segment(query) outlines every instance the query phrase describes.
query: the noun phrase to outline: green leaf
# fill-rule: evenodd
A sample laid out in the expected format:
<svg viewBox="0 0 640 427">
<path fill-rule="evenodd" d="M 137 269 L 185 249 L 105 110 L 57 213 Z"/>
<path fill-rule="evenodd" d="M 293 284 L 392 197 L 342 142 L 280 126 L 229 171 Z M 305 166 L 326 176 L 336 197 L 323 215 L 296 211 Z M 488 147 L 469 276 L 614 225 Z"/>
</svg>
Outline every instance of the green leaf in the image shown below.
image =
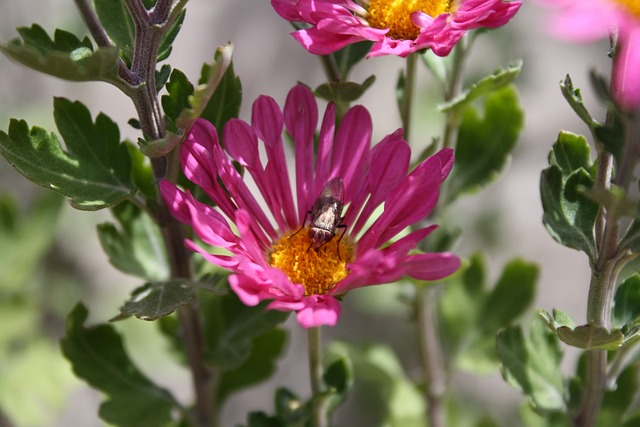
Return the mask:
<svg viewBox="0 0 640 427">
<path fill-rule="evenodd" d="M 172 72 L 169 80 L 166 85 L 167 94 L 162 96 L 161 101 L 164 113 L 173 123 L 175 123 L 183 109 L 187 108 L 189 104 L 189 99 L 195 89 L 186 76 L 181 70 L 174 68 Z"/>
<path fill-rule="evenodd" d="M 172 412 L 180 407 L 169 392 L 153 383 L 134 365 L 125 351 L 121 337 L 111 325 L 103 324 L 86 328 L 84 324 L 88 315 L 88 310 L 79 303 L 69 315 L 66 327 L 66 335 L 61 341 L 61 347 L 64 355 L 71 363 L 75 374 L 86 381 L 92 386 L 102 391 L 108 398 L 101 404 L 99 412 L 101 418 L 107 422 L 122 427 L 155 427 L 165 425 L 172 420 Z"/>
<path fill-rule="evenodd" d="M 119 143 L 119 131 L 117 125 L 101 112 L 93 123 L 88 109 L 79 102 L 72 102 L 63 98 L 54 98 L 54 119 L 67 148 L 64 152 L 57 137 L 38 127 L 33 127 L 30 132 L 26 122 L 12 119 L 8 133 L 0 132 L 0 154 L 25 177 L 35 183 L 69 197 L 72 207 L 84 210 L 95 210 L 115 206 L 135 193 L 131 179 L 131 160 L 126 146 Z"/>
<path fill-rule="evenodd" d="M 200 116 L 213 124 L 219 132 L 221 131 L 228 120 L 239 117 L 242 99 L 242 87 L 240 79 L 235 73 L 232 62 L 231 62 L 224 72 L 220 81 L 217 85 L 213 94 L 204 107 Z M 199 80 L 199 88 L 206 87 L 211 84 L 212 78 L 215 74 L 215 70 L 216 64 L 204 64 L 201 71 L 201 76 Z M 198 93 L 198 89 L 196 89 L 196 98 Z"/>
<path fill-rule="evenodd" d="M 556 165 L 541 171 L 541 196 L 544 213 L 543 222 L 548 232 L 556 241 L 565 246 L 585 252 L 591 260 L 595 259 L 595 241 L 593 229 L 598 209 L 598 205 L 578 193 L 578 187 L 592 188 L 593 182 L 591 178 L 583 169 L 577 171 L 565 181 L 560 170 Z"/>
<path fill-rule="evenodd" d="M 140 145 L 144 154 L 150 157 L 160 157 L 172 151 L 186 137 L 191 126 L 201 116 L 211 121 L 216 125 L 220 125 L 214 120 L 224 117 L 228 112 L 239 108 L 239 104 L 225 105 L 230 102 L 229 96 L 233 91 L 226 87 L 218 89 L 225 75 L 231 66 L 232 44 L 227 44 L 217 49 L 213 63 L 205 65 L 207 72 L 206 81 L 198 85 L 188 100 L 188 105 L 184 107 L 175 120 L 176 132 L 170 132 L 162 139 L 148 142 L 144 140 Z M 233 81 L 239 83 L 232 70 L 230 72 L 235 77 L 229 78 Z M 233 95 L 237 97 L 240 93 L 237 88 Z M 207 116 L 203 115 L 207 109 Z"/>
<path fill-rule="evenodd" d="M 338 353 L 347 353 L 352 362 L 354 371 L 354 377 L 365 386 L 376 404 L 366 406 L 370 416 L 376 416 L 380 418 L 374 425 L 381 425 L 397 427 L 420 425 L 425 425 L 425 404 L 422 394 L 414 384 L 406 375 L 397 357 L 389 347 L 379 344 L 366 345 L 357 347 L 346 343 L 337 342 L 332 345 L 332 351 Z"/>
<path fill-rule="evenodd" d="M 490 95 L 505 88 L 511 84 L 520 73 L 522 68 L 522 62 L 520 61 L 505 68 L 499 69 L 490 75 L 475 83 L 455 98 L 449 102 L 439 106 L 440 111 L 453 111 L 458 113 L 462 113 L 470 103 L 484 96 Z"/>
<path fill-rule="evenodd" d="M 251 351 L 249 356 L 242 365 L 235 369 L 223 372 L 220 376 L 218 391 L 216 395 L 219 403 L 222 403 L 229 395 L 242 389 L 259 383 L 268 379 L 276 370 L 276 360 L 282 356 L 287 343 L 287 332 L 280 328 L 272 329 L 254 339 L 253 338 Z"/>
<path fill-rule="evenodd" d="M 325 362 L 323 378 L 326 388 L 322 397 L 323 401 L 322 405 L 327 414 L 327 418 L 331 419 L 331 416 L 340 405 L 346 400 L 354 382 L 354 377 L 353 366 L 349 354 L 346 352 L 338 353 L 334 351 L 330 356 L 331 360 L 329 363 Z"/>
<path fill-rule="evenodd" d="M 599 427 L 621 426 L 626 419 L 625 415 L 632 404 L 638 390 L 638 369 L 636 365 L 629 365 L 616 380 L 615 388 L 606 392 L 603 399 L 601 408 L 598 414 L 596 426 Z"/>
<path fill-rule="evenodd" d="M 554 310 L 553 316 L 543 310 L 538 313 L 551 330 L 555 331 L 559 339 L 569 345 L 583 349 L 599 349 L 614 350 L 618 348 L 622 345 L 625 336 L 618 330 L 610 331 L 601 326 L 597 326 L 592 323 L 585 325 L 575 326 L 575 322 L 565 313 L 558 310 Z"/>
<path fill-rule="evenodd" d="M 561 131 L 558 136 L 556 141 L 553 146 L 548 159 L 550 165 L 554 165 L 559 167 L 564 177 L 568 177 L 581 168 L 588 171 L 592 168 L 592 164 L 589 144 L 584 136 L 574 134 L 570 132 Z"/>
<path fill-rule="evenodd" d="M 363 42 L 351 43 L 331 55 L 334 56 L 339 73 L 343 80 L 346 80 L 352 68 L 359 62 L 364 59 L 369 52 L 373 43 L 368 41 L 361 41 Z"/>
<path fill-rule="evenodd" d="M 484 105 L 483 118 L 473 106 L 469 106 L 464 110 L 456 144 L 456 163 L 448 180 L 448 204 L 461 194 L 475 192 L 495 180 L 507 162 L 509 154 L 514 147 L 523 125 L 523 112 L 519 104 L 517 92 L 513 86 L 509 86 L 487 96 Z"/>
<path fill-rule="evenodd" d="M 636 273 L 626 279 L 618 288 L 614 297 L 613 318 L 613 322 L 616 327 L 621 328 L 626 325 L 630 325 L 640 321 L 640 274 Z"/>
<path fill-rule="evenodd" d="M 191 305 L 195 300 L 195 292 L 193 284 L 189 281 L 176 279 L 167 281 L 146 283 L 142 286 L 137 288 L 132 292 L 131 297 L 120 309 L 120 314 L 109 321 L 116 321 L 125 319 L 133 315 L 140 319 L 151 321 L 170 314 L 179 308 L 186 305 Z"/>
<path fill-rule="evenodd" d="M 251 355 L 254 339 L 271 330 L 285 321 L 290 313 L 271 310 L 266 310 L 267 302 L 254 307 L 245 306 L 234 293 L 230 292 L 226 295 L 201 294 L 204 298 L 200 301 L 201 311 L 205 316 L 204 323 L 204 335 L 206 339 L 205 357 L 208 363 L 222 370 L 231 370 L 236 369 L 244 363 Z"/>
<path fill-rule="evenodd" d="M 328 101 L 332 101 L 338 103 L 349 103 L 357 100 L 372 86 L 375 81 L 375 75 L 371 75 L 361 84 L 353 82 L 333 82 L 325 83 L 317 87 L 314 91 L 315 95 Z"/>
<path fill-rule="evenodd" d="M 525 312 L 533 300 L 538 273 L 538 266 L 517 258 L 506 264 L 502 273 L 495 286 L 488 288 L 486 281 L 486 269 L 484 257 L 480 254 L 476 254 L 471 257 L 468 265 L 444 286 L 438 307 L 440 314 L 443 344 L 447 360 L 451 360 L 460 368 L 471 372 L 482 373 L 492 372 L 498 365 L 498 357 L 495 346 L 495 336 L 500 328 L 511 323 Z"/>
<path fill-rule="evenodd" d="M 160 62 L 168 58 L 172 50 L 172 45 L 184 22 L 186 14 L 186 9 L 183 9 L 178 16 L 163 38 L 158 49 L 157 62 Z"/>
<path fill-rule="evenodd" d="M 521 326 L 510 326 L 500 331 L 497 338 L 497 345 L 498 353 L 502 363 L 502 374 L 507 382 L 524 393 L 528 397 L 535 408 L 542 413 L 562 412 L 566 410 L 566 392 L 560 367 L 562 352 L 554 335 L 547 328 L 541 319 L 535 318 L 527 335 Z"/>
<path fill-rule="evenodd" d="M 164 243 L 159 227 L 150 217 L 136 206 L 130 203 L 122 203 L 113 209 L 113 213 L 120 227 L 120 231 L 113 223 L 105 223 L 98 225 L 97 229 L 99 238 L 103 249 L 108 256 L 110 263 L 120 271 L 153 281 L 161 280 L 169 276 L 168 260 Z"/>
<path fill-rule="evenodd" d="M 17 207 L 14 200 L 7 195 L 0 195 L 0 259 L 0 289 L 5 297 L 14 292 L 21 292 L 27 289 L 27 281 L 38 269 L 46 252 L 52 245 L 56 230 L 56 225 L 63 199 L 59 195 L 47 192 L 40 195 L 33 201 L 28 211 L 20 212 Z M 11 301 L 7 297 L 7 302 Z"/>
<path fill-rule="evenodd" d="M 118 77 L 119 60 L 118 49 L 114 47 L 101 47 L 95 50 L 88 39 L 80 40 L 72 34 L 61 30 L 56 30 L 53 41 L 49 36 L 40 26 L 34 24 L 30 28 L 24 27 L 18 29 L 21 38 L 12 39 L 7 45 L 0 45 L 0 50 L 16 62 L 43 73 L 67 80 L 76 81 L 106 81 L 120 86 L 121 82 Z"/>
<path fill-rule="evenodd" d="M 96 13 L 100 21 L 114 45 L 121 49 L 121 54 L 127 66 L 130 66 L 133 55 L 133 51 L 135 44 L 135 26 L 128 10 L 123 0 L 93 0 Z"/>
<path fill-rule="evenodd" d="M 564 81 L 560 83 L 561 92 L 571 107 L 581 120 L 591 129 L 600 124 L 594 120 L 584 104 L 581 93 L 580 88 L 574 88 L 572 80 L 569 74 L 567 74 Z"/>
</svg>

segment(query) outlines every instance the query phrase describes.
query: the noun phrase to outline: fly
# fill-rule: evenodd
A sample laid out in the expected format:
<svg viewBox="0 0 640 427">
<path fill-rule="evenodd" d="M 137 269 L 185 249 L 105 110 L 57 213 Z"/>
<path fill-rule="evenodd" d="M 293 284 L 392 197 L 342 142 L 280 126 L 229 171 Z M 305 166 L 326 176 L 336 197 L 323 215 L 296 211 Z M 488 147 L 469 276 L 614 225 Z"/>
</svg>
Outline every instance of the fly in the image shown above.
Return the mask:
<svg viewBox="0 0 640 427">
<path fill-rule="evenodd" d="M 313 247 L 317 251 L 324 245 L 332 240 L 336 234 L 336 229 L 341 228 L 343 230 L 339 238 L 337 247 L 338 257 L 340 260 L 339 244 L 346 231 L 346 225 L 342 223 L 343 217 L 341 216 L 344 205 L 344 184 L 342 178 L 332 178 L 325 186 L 311 208 L 305 216 L 302 227 L 304 227 L 308 215 L 310 219 L 310 223 L 309 236 L 312 242 L 309 248 Z"/>
</svg>

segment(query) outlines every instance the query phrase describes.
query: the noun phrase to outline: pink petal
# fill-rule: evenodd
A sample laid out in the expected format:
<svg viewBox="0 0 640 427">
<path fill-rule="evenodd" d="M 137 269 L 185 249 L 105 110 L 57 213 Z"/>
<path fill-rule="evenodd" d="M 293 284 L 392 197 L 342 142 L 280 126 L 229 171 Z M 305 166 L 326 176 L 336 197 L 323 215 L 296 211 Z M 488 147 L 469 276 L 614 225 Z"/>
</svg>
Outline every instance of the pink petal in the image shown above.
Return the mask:
<svg viewBox="0 0 640 427">
<path fill-rule="evenodd" d="M 619 34 L 618 44 L 619 48 L 614 59 L 611 84 L 613 95 L 620 105 L 624 108 L 630 111 L 640 111 L 640 25 L 627 31 Z"/>
<path fill-rule="evenodd" d="M 413 255 L 406 257 L 403 263 L 406 270 L 406 274 L 416 279 L 430 281 L 442 279 L 454 273 L 460 266 L 460 259 L 456 256 L 450 253 L 427 253 Z"/>
<path fill-rule="evenodd" d="M 335 326 L 340 315 L 341 309 L 339 302 L 333 297 L 329 295 L 312 295 L 304 299 L 306 306 L 301 310 L 297 312 L 297 320 L 301 327 L 306 329 L 325 325 L 330 326 Z"/>
<path fill-rule="evenodd" d="M 314 194 L 319 194 L 322 190 L 325 184 L 329 181 L 330 177 L 331 159 L 335 134 L 336 118 L 335 106 L 332 102 L 327 105 L 319 133 L 316 166 L 315 185 L 313 191 Z"/>
</svg>

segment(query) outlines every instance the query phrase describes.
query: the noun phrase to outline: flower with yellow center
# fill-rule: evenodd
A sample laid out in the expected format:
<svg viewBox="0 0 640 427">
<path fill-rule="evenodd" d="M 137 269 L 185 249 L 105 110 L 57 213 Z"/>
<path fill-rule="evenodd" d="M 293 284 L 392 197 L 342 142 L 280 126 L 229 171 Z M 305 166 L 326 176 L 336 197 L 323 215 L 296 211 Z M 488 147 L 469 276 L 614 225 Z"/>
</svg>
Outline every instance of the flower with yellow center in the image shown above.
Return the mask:
<svg viewBox="0 0 640 427">
<path fill-rule="evenodd" d="M 335 105 L 328 104 L 316 142 L 315 134 L 318 123 L 318 108 L 314 97 L 307 87 L 299 85 L 290 90 L 283 111 L 270 97 L 262 96 L 254 103 L 251 125 L 239 119 L 231 119 L 224 127 L 224 147 L 219 143 L 216 129 L 206 120 L 197 120 L 181 148 L 181 164 L 186 177 L 205 192 L 218 208 L 214 208 L 197 200 L 187 191 L 182 191 L 169 181 L 159 183 L 163 199 L 175 218 L 191 227 L 202 243 L 223 249 L 211 253 L 194 240 L 185 240 L 186 247 L 199 253 L 208 261 L 231 271 L 228 283 L 243 303 L 252 306 L 269 299 L 268 309 L 296 312 L 298 323 L 305 328 L 336 324 L 341 310 L 339 299 L 354 288 L 394 282 L 406 276 L 424 280 L 438 280 L 456 271 L 460 264 L 459 258 L 449 253 L 414 253 L 419 242 L 434 230 L 435 226 L 420 228 L 394 241 L 399 232 L 425 219 L 437 202 L 439 187 L 453 166 L 453 150 L 445 149 L 428 158 L 409 173 L 410 149 L 399 130 L 389 135 L 374 147 L 370 147 L 372 128 L 371 116 L 363 106 L 356 106 L 347 111 L 336 130 Z M 282 135 L 285 128 L 295 144 L 295 189 L 291 188 Z M 234 165 L 237 161 L 251 177 L 261 196 L 261 205 Z M 377 218 L 371 217 L 383 207 L 383 211 Z M 266 163 L 261 158 L 261 151 L 266 157 Z"/>
<path fill-rule="evenodd" d="M 291 35 L 311 53 L 322 55 L 333 53 L 349 44 L 361 41 L 371 41 L 373 44 L 368 56 L 395 55 L 405 57 L 413 52 L 425 49 L 430 49 L 439 56 L 446 56 L 467 31 L 477 28 L 495 28 L 506 24 L 520 8 L 522 1 L 486 0 L 365 0 L 358 2 L 350 0 L 272 0 L 272 5 L 278 14 L 289 21 L 307 24 L 309 27 L 296 31 Z"/>
</svg>

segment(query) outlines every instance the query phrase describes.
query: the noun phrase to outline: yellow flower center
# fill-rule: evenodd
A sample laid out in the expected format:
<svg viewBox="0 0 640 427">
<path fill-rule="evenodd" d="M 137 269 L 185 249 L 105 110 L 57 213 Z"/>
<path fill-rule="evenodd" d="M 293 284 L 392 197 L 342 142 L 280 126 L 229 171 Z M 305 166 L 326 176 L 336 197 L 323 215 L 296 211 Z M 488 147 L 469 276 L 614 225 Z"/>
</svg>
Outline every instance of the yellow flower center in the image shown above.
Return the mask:
<svg viewBox="0 0 640 427">
<path fill-rule="evenodd" d="M 635 16 L 635 17 L 640 19 L 640 1 L 636 0 L 616 0 L 616 2 L 622 6 L 630 13 Z"/>
<path fill-rule="evenodd" d="M 308 226 L 300 230 L 295 230 L 279 239 L 273 246 L 268 257 L 270 265 L 283 271 L 293 283 L 301 283 L 305 289 L 305 296 L 328 294 L 337 283 L 348 275 L 346 264 L 352 259 L 354 251 L 354 245 L 346 235 L 340 240 L 341 229 L 337 235 L 329 242 L 323 245 L 316 251 L 312 246 L 313 241 L 308 235 Z"/>
<path fill-rule="evenodd" d="M 413 12 L 420 11 L 427 14 L 432 17 L 451 12 L 451 1 L 443 0 L 371 0 L 368 7 L 368 12 L 367 21 L 371 27 L 382 29 L 389 28 L 388 36 L 397 40 L 413 40 L 419 35 L 419 28 L 411 22 L 410 16 Z"/>
</svg>

